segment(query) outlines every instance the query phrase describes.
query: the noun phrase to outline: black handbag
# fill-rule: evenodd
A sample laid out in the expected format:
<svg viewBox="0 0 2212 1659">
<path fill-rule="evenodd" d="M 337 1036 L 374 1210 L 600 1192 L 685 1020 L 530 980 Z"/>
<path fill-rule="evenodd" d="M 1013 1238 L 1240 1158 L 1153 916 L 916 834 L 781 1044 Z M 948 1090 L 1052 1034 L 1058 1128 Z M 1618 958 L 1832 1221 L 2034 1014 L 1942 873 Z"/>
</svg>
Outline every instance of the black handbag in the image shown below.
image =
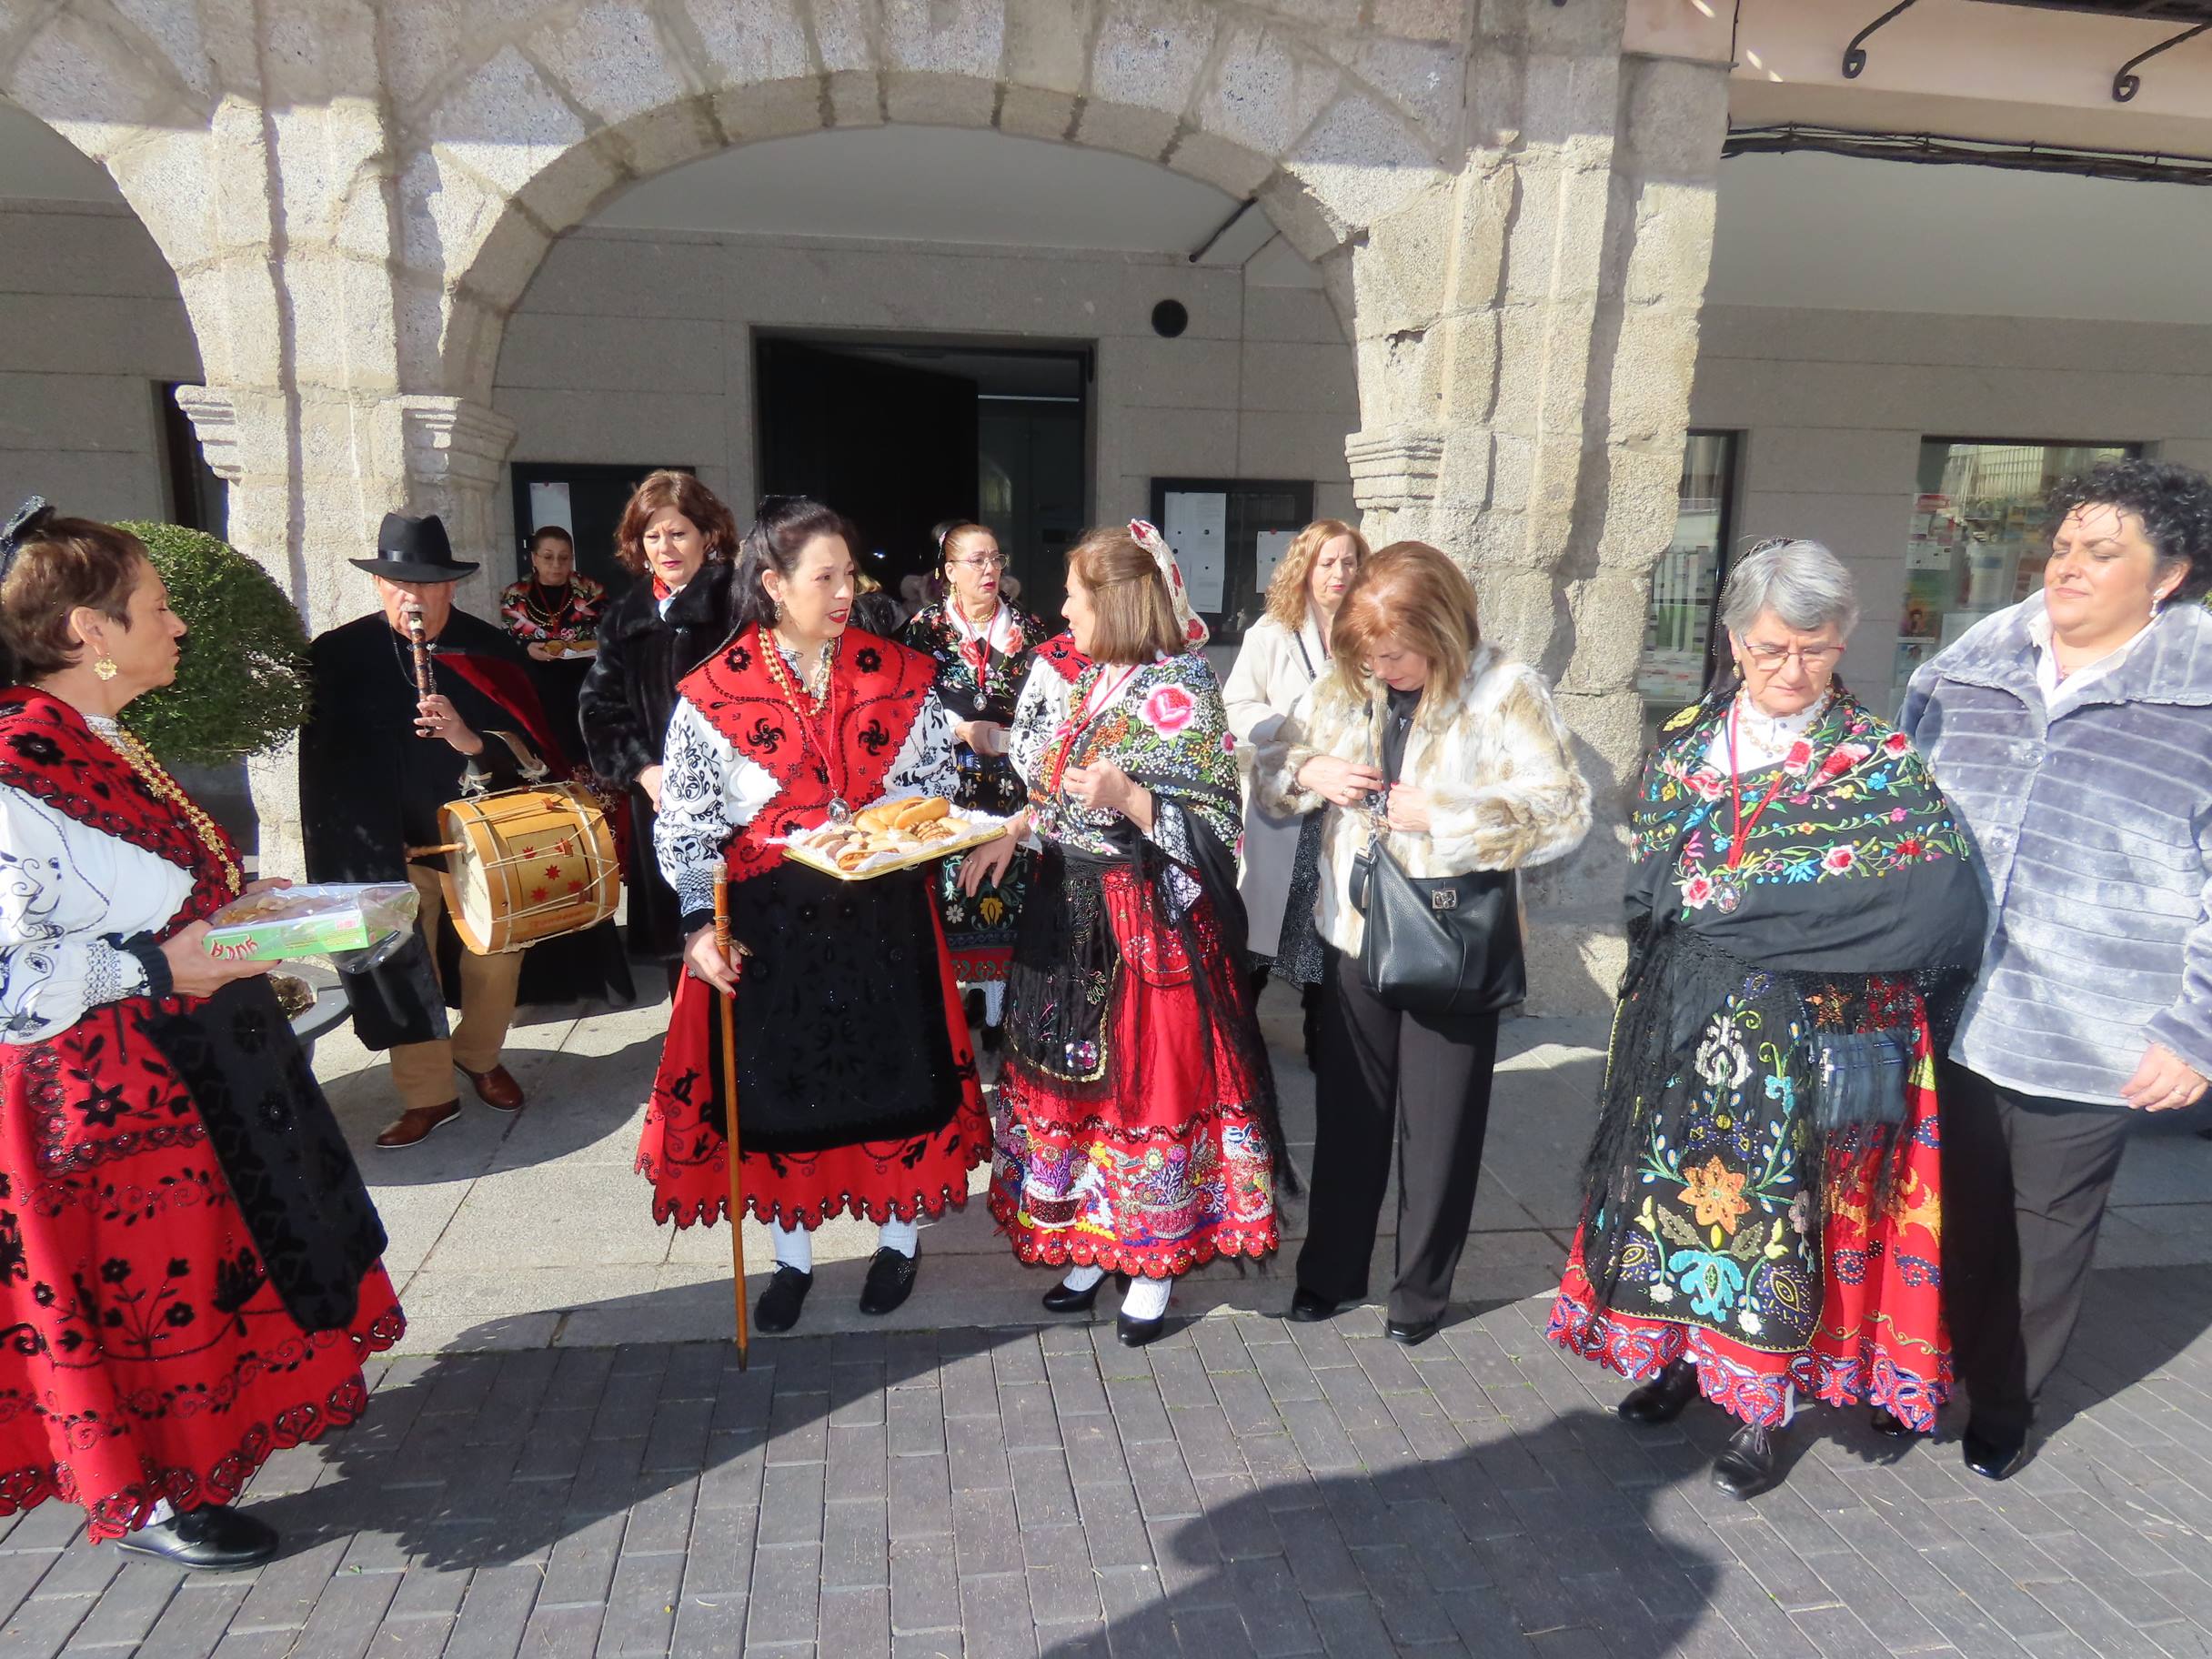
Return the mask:
<svg viewBox="0 0 2212 1659">
<path fill-rule="evenodd" d="M 1401 1012 L 1452 1020 L 1493 1013 L 1526 1000 L 1526 974 L 1514 871 L 1475 871 L 1437 879 L 1409 876 L 1383 844 L 1387 823 L 1378 807 L 1369 843 L 1353 859 L 1350 878 L 1350 901 L 1365 920 L 1361 962 L 1363 983 L 1380 1002 Z M 1385 794 L 1397 768 L 1384 765 Z"/>
</svg>

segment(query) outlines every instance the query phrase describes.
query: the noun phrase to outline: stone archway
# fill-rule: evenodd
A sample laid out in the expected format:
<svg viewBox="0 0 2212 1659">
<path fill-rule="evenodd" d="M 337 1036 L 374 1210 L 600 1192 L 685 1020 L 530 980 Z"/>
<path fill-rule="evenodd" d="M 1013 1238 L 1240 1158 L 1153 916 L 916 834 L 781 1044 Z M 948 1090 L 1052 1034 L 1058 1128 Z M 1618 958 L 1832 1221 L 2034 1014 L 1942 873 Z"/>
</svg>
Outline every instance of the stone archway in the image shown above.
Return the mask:
<svg viewBox="0 0 2212 1659">
<path fill-rule="evenodd" d="M 1362 427 L 1346 447 L 1356 495 L 1372 533 L 1434 539 L 1473 570 L 1495 638 L 1552 675 L 1606 814 L 1586 853 L 1531 884 L 1541 1004 L 1594 1007 L 1611 990 L 1621 795 L 1641 741 L 1633 676 L 1650 565 L 1670 533 L 1725 112 L 1725 65 L 1636 56 L 1622 46 L 1629 0 L 291 0 L 275 9 L 217 1 L 53 0 L 0 10 L 0 91 L 50 118 L 109 166 L 178 270 L 210 378 L 194 414 L 211 446 L 228 442 L 234 538 L 290 581 L 317 627 L 358 608 L 341 563 L 392 507 L 445 512 L 462 546 L 489 546 L 490 500 L 513 430 L 487 404 L 503 321 L 551 240 L 624 184 L 730 144 L 831 126 L 907 122 L 983 126 L 1137 155 L 1259 200 L 1302 253 L 1318 263 L 1356 350 Z"/>
</svg>

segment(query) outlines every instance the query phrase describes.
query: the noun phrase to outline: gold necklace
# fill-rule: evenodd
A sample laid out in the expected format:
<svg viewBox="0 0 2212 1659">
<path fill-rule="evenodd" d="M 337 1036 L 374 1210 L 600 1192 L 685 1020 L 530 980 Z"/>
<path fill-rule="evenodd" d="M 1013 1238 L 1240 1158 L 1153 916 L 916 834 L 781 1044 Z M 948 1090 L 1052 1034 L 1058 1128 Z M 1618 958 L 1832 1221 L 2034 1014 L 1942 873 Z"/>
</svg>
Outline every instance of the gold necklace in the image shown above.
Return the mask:
<svg viewBox="0 0 2212 1659">
<path fill-rule="evenodd" d="M 828 700 L 830 687 L 830 675 L 835 646 L 834 641 L 822 645 L 815 668 L 805 674 L 804 692 L 812 706 L 809 711 L 818 717 Z M 771 628 L 768 667 L 779 687 L 795 699 L 799 689 L 790 683 L 789 670 L 783 659 L 785 652 L 783 636 Z M 794 649 L 790 654 L 795 658 L 800 655 Z"/>
<path fill-rule="evenodd" d="M 225 837 L 207 814 L 190 799 L 137 737 L 118 723 L 101 734 L 116 749 L 143 780 L 156 799 L 174 805 L 203 846 L 218 863 L 233 897 L 242 890 L 241 872 L 228 851 Z"/>
</svg>

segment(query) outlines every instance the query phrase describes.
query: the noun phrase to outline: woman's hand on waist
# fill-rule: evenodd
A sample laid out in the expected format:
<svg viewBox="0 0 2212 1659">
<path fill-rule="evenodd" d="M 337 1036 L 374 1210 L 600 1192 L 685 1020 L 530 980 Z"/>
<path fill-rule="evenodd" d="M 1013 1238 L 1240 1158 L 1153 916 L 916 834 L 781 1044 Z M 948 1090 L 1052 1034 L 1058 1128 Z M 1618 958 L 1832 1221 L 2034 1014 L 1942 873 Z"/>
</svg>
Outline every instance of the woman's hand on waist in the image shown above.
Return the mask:
<svg viewBox="0 0 2212 1659">
<path fill-rule="evenodd" d="M 206 921 L 194 921 L 161 945 L 161 951 L 169 967 L 174 993 L 205 999 L 236 980 L 265 975 L 279 964 L 267 960 L 221 960 L 208 953 L 205 941 L 211 929 Z"/>
<path fill-rule="evenodd" d="M 1363 805 L 1367 797 L 1383 788 L 1382 775 L 1375 767 L 1325 754 L 1313 756 L 1298 769 L 1297 782 L 1337 806 L 1351 809 Z"/>
<path fill-rule="evenodd" d="M 2122 1097 L 2132 1109 L 2147 1111 L 2176 1110 L 2192 1105 L 2206 1093 L 2207 1080 L 2160 1043 L 2152 1043 L 2147 1051 L 2133 1077 L 2122 1090 Z"/>
<path fill-rule="evenodd" d="M 636 779 L 637 784 L 647 795 L 656 811 L 659 810 L 661 789 L 665 769 L 661 764 L 655 763 L 639 770 Z"/>
</svg>

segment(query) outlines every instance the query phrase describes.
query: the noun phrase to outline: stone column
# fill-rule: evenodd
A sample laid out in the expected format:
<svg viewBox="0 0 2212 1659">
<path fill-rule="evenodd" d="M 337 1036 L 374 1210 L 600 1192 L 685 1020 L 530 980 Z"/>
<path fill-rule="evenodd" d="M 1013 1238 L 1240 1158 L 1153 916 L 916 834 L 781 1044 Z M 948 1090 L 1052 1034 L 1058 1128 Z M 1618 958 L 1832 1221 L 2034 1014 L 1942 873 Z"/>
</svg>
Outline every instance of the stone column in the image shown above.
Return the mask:
<svg viewBox="0 0 2212 1659">
<path fill-rule="evenodd" d="M 1486 638 L 1548 676 L 1597 799 L 1597 824 L 1583 850 L 1528 879 L 1532 1012 L 1595 1011 L 1608 1006 L 1623 959 L 1618 920 L 1627 796 L 1641 765 L 1643 709 L 1634 688 L 1652 563 L 1671 539 L 1725 115 L 1725 68 L 1623 56 L 1620 3 L 1492 0 L 1469 55 L 1469 150 L 1458 176 L 1378 219 L 1347 261 L 1363 427 L 1346 444 L 1355 494 L 1370 539 L 1427 538 L 1466 563 L 1477 587 Z"/>
</svg>

